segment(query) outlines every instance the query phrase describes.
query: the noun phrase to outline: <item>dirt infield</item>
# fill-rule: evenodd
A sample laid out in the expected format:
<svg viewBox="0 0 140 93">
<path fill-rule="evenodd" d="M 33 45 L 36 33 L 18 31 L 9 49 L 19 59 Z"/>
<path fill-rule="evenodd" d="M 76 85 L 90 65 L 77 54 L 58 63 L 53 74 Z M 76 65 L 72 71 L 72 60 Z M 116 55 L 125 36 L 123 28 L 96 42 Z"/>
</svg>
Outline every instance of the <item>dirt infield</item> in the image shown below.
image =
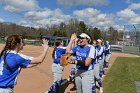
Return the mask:
<svg viewBox="0 0 140 93">
<path fill-rule="evenodd" d="M 51 65 L 52 65 L 52 61 L 53 61 L 51 56 L 52 52 L 52 48 L 49 48 L 47 55 L 44 62 L 41 64 L 35 67 L 31 68 L 23 69 L 20 74 L 18 78 L 17 85 L 15 87 L 14 92 L 17 93 L 43 93 L 48 90 L 51 85 L 52 85 L 53 79 Z M 21 53 L 31 56 L 35 57 L 39 55 L 42 51 L 43 48 L 39 46 L 32 46 L 28 45 L 26 46 L 25 46 L 23 51 Z M 120 53 L 112 53 L 112 56 L 111 56 L 109 68 L 110 68 L 115 60 L 118 56 L 125 57 L 137 57 L 136 55 Z M 63 79 L 67 78 L 69 75 L 70 70 L 73 65 L 69 65 L 64 68 L 63 77 Z M 74 91 L 70 91 L 70 89 L 71 89 L 73 85 L 71 83 L 68 88 L 67 88 L 65 93 L 77 93 Z M 0 45 L 0 50 L 2 49 L 3 45 Z"/>
</svg>

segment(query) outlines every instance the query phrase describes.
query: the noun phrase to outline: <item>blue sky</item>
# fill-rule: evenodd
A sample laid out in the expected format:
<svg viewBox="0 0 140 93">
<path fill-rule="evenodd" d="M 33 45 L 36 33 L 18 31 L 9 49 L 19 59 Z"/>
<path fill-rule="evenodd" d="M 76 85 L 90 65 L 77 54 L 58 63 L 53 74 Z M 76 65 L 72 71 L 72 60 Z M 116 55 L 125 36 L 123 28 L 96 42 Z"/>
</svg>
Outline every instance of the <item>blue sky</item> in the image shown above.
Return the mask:
<svg viewBox="0 0 140 93">
<path fill-rule="evenodd" d="M 69 20 L 73 18 L 77 18 L 79 20 L 83 21 L 89 26 L 103 28 L 105 29 L 111 26 L 115 28 L 120 29 L 124 26 L 122 25 L 131 24 L 140 24 L 140 1 L 138 0 L 0 0 L 0 21 L 5 22 L 13 22 L 17 24 L 25 26 L 40 27 L 45 27 L 50 26 L 56 24 L 56 25 L 61 23 L 62 22 L 68 23 Z"/>
</svg>

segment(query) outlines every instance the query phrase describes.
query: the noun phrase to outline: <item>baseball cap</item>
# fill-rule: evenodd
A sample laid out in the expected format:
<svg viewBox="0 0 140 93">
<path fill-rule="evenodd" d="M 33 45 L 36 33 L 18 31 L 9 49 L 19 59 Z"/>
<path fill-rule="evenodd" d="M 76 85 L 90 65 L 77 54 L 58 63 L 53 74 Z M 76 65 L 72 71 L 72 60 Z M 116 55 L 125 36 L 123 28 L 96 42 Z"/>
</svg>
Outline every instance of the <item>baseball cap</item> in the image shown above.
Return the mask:
<svg viewBox="0 0 140 93">
<path fill-rule="evenodd" d="M 87 34 L 83 33 L 82 33 L 77 37 L 80 38 L 85 38 L 90 39 L 90 38 Z"/>
<path fill-rule="evenodd" d="M 101 39 L 97 39 L 97 42 L 102 42 L 102 40 Z"/>
<path fill-rule="evenodd" d="M 109 41 L 106 41 L 107 44 L 109 44 Z"/>
</svg>

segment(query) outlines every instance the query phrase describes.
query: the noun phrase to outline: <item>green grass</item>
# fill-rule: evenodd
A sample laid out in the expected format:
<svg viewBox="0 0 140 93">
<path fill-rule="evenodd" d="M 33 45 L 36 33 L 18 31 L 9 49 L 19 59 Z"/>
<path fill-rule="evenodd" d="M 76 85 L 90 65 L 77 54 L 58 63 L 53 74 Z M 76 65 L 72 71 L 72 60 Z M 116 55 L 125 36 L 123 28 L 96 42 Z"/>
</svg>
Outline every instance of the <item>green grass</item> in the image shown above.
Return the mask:
<svg viewBox="0 0 140 93">
<path fill-rule="evenodd" d="M 105 93 L 137 93 L 136 87 L 135 85 L 135 81 L 140 81 L 140 58 L 126 58 L 121 57 L 117 58 L 111 69 L 110 69 L 103 82 L 104 92 Z"/>
</svg>

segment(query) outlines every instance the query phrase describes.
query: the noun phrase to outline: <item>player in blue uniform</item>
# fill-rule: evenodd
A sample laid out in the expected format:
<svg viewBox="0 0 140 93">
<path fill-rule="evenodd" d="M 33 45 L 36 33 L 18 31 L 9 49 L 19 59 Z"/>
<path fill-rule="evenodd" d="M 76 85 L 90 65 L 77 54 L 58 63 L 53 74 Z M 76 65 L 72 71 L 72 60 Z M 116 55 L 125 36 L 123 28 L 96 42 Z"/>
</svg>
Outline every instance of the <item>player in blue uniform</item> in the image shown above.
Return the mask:
<svg viewBox="0 0 140 93">
<path fill-rule="evenodd" d="M 104 46 L 102 46 L 102 41 L 103 40 L 99 39 L 98 38 L 96 48 L 98 52 L 98 54 L 97 52 L 99 64 L 100 70 L 100 76 L 101 78 L 104 72 L 103 63 L 104 65 Z"/>
<path fill-rule="evenodd" d="M 22 68 L 31 67 L 41 63 L 45 58 L 48 48 L 48 42 L 47 40 L 43 40 L 43 44 L 42 44 L 44 48 L 44 49 L 43 53 L 39 56 L 35 58 L 24 55 L 18 52 L 23 49 L 24 44 L 21 36 L 17 35 L 12 35 L 8 37 L 4 48 L 1 52 L 0 57 L 0 93 L 13 93 L 13 89 L 16 84 L 18 74 L 20 73 L 21 69 Z"/>
<path fill-rule="evenodd" d="M 111 47 L 108 40 L 107 42 L 106 40 L 104 48 L 105 57 L 105 60 L 104 65 L 105 63 L 105 68 L 108 68 L 109 64 L 109 60 L 111 56 Z"/>
<path fill-rule="evenodd" d="M 103 42 L 99 39 L 98 39 L 95 47 L 97 51 L 97 61 L 94 62 L 95 67 L 94 70 L 95 79 L 98 83 L 100 88 L 100 91 L 98 92 L 102 93 L 103 91 L 102 80 L 101 79 L 100 72 L 102 71 L 103 67 L 103 61 L 104 63 L 103 58 L 103 47 L 101 47 L 101 42 Z"/>
<path fill-rule="evenodd" d="M 63 47 L 63 40 L 59 39 L 58 39 L 55 44 L 55 48 L 54 48 L 52 56 L 54 60 L 52 65 L 52 69 L 54 78 L 54 82 L 59 81 L 62 79 L 63 66 L 60 65 L 60 61 L 61 55 L 65 53 L 66 51 L 66 47 Z"/>
<path fill-rule="evenodd" d="M 95 48 L 90 45 L 89 45 L 88 41 L 89 43 L 90 38 L 87 34 L 83 33 L 79 35 L 79 44 L 73 48 L 72 49 L 72 44 L 74 41 L 76 37 L 76 35 L 74 34 L 72 34 L 71 39 L 67 47 L 67 53 L 74 53 L 74 54 L 76 58 L 76 60 L 71 62 L 72 63 L 76 64 L 76 69 L 77 69 L 75 77 L 75 81 L 77 92 L 78 93 L 93 93 L 92 90 L 93 86 L 95 88 L 94 80 L 93 76 L 94 78 L 93 68 L 94 70 L 94 63 L 92 61 L 95 57 Z M 94 89 L 94 93 L 96 92 Z"/>
</svg>

